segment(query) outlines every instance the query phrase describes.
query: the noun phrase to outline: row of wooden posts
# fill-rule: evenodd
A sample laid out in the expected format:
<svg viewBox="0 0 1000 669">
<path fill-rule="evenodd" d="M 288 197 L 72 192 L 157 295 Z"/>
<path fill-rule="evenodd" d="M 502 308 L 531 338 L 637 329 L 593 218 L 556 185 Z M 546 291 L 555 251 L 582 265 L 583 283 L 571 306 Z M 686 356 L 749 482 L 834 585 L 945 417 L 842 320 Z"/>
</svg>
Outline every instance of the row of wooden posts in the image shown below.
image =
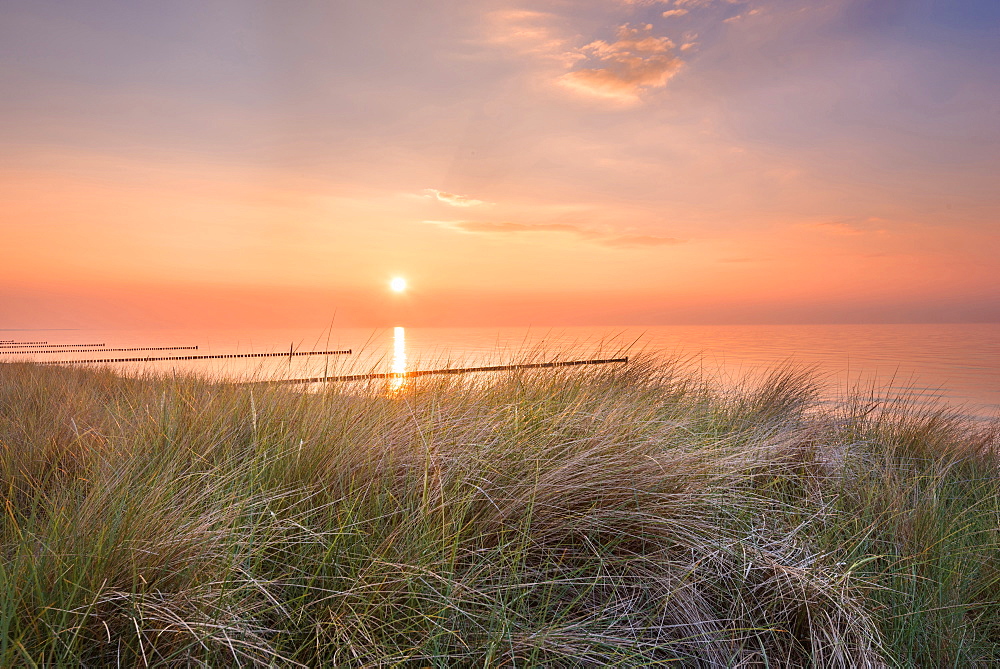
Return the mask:
<svg viewBox="0 0 1000 669">
<path fill-rule="evenodd" d="M 629 362 L 627 357 L 616 358 L 517 364 L 425 370 L 416 370 L 405 372 L 375 373 L 245 382 L 249 385 L 305 384 L 350 381 L 411 378 L 429 375 L 438 375 L 548 368 Z M 145 362 L 220 359 L 311 356 L 318 355 L 345 355 L 353 353 L 351 349 L 341 350 L 296 352 L 290 349 L 287 353 L 257 353 L 125 358 L 52 361 L 37 363 L 49 365 L 95 363 Z M 14 345 L 8 340 L 0 342 L 0 348 L 29 347 L 104 347 L 106 344 L 48 344 L 44 342 L 22 342 Z M 166 347 L 100 348 L 101 352 L 198 349 L 198 346 Z M 0 355 L 4 354 L 85 352 L 68 350 L 46 351 L 0 351 Z"/>
<path fill-rule="evenodd" d="M 187 356 L 153 357 L 120 358 L 114 359 L 101 359 L 54 361 L 43 362 L 38 364 L 56 365 L 61 364 L 96 363 L 139 362 L 149 362 L 171 360 L 192 360 L 246 358 L 281 357 L 320 355 L 329 355 L 350 354 L 352 350 L 333 350 L 331 351 L 320 351 L 269 353 L 228 354 Z"/>
<path fill-rule="evenodd" d="M 430 370 L 416 370 L 405 372 L 375 373 L 332 376 L 292 379 L 282 379 L 246 382 L 245 385 L 301 384 L 388 379 L 402 379 L 433 375 L 461 374 L 479 372 L 508 371 L 527 369 L 534 369 L 616 363 L 628 363 L 628 357 L 619 358 L 548 362 L 544 363 L 528 363 L 460 368 L 446 368 Z"/>
<path fill-rule="evenodd" d="M 0 344 L 0 348 L 40 348 L 63 347 L 104 347 L 105 343 L 73 344 L 49 344 L 46 342 L 37 343 L 25 342 L 18 342 L 16 343 L 8 343 Z"/>
<path fill-rule="evenodd" d="M 122 348 L 105 348 L 99 349 L 100 353 L 109 352 L 153 351 L 168 350 L 197 350 L 199 346 L 176 346 L 174 347 L 144 347 Z M 23 355 L 27 353 L 34 354 L 74 353 L 79 352 L 92 352 L 96 349 L 77 350 L 69 349 L 53 349 L 55 350 L 33 351 L 0 351 L 0 355 L 5 354 L 18 354 Z"/>
</svg>

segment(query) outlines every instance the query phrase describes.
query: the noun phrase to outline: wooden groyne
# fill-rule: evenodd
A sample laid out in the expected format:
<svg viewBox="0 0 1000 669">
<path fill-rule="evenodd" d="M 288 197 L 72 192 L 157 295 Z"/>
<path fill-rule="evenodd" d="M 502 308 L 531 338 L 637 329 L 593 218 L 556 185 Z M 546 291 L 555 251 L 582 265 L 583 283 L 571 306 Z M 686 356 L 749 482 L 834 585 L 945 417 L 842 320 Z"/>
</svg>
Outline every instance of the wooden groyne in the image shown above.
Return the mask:
<svg viewBox="0 0 1000 669">
<path fill-rule="evenodd" d="M 18 343 L 16 344 L 8 344 L 0 345 L 0 348 L 41 348 L 64 347 L 104 347 L 105 343 L 75 344 L 58 344 L 36 343 Z"/>
<path fill-rule="evenodd" d="M 231 354 L 187 356 L 153 357 L 143 357 L 129 358 L 50 361 L 35 363 L 45 365 L 96 363 L 142 362 L 199 360 L 212 359 L 255 358 L 274 357 L 289 357 L 323 355 L 344 355 L 353 353 L 350 349 L 346 350 L 316 351 L 299 352 L 267 353 Z"/>
<path fill-rule="evenodd" d="M 248 385 L 295 384 L 334 382 L 386 379 L 403 379 L 430 375 L 459 374 L 479 372 L 511 371 L 518 370 L 616 363 L 628 363 L 628 357 L 620 358 L 556 362 L 515 364 L 490 366 L 459 368 L 449 368 L 430 370 L 417 370 L 406 372 L 374 373 L 292 379 L 244 382 Z"/>
<path fill-rule="evenodd" d="M 143 351 L 183 350 L 197 350 L 199 346 L 178 346 L 174 347 L 146 347 L 124 348 L 102 348 L 99 352 L 120 352 Z M 0 355 L 7 354 L 31 354 L 35 355 L 42 354 L 69 353 L 79 353 L 92 352 L 89 350 L 58 349 L 54 350 L 34 351 L 0 351 Z"/>
</svg>

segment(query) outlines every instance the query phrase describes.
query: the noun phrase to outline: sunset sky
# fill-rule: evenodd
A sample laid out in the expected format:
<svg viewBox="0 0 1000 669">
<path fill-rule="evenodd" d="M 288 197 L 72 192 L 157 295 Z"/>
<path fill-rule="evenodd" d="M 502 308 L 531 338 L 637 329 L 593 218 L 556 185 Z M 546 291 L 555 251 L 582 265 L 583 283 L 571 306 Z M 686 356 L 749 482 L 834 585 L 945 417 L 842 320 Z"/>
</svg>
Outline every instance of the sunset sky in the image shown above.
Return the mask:
<svg viewBox="0 0 1000 669">
<path fill-rule="evenodd" d="M 133 2 L 6 0 L 0 5 L 0 328 L 80 327 L 317 326 L 336 318 L 342 325 L 506 325 L 1000 321 L 1000 3 L 996 0 L 469 0 L 447 2 L 386 0 Z M 396 276 L 407 278 L 409 289 L 397 295 L 387 285 Z"/>
</svg>

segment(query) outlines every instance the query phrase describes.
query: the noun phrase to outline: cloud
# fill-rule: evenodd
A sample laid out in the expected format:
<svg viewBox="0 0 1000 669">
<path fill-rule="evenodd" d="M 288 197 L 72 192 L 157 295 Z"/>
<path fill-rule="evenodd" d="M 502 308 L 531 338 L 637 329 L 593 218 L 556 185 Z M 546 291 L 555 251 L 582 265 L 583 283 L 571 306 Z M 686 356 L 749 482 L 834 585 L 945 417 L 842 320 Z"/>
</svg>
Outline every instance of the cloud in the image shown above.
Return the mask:
<svg viewBox="0 0 1000 669">
<path fill-rule="evenodd" d="M 672 245 L 683 243 L 683 239 L 646 235 L 638 235 L 634 236 L 622 236 L 606 238 L 600 242 L 607 246 L 628 248 L 626 247 L 646 247 Z"/>
<path fill-rule="evenodd" d="M 568 73 L 559 78 L 559 83 L 574 91 L 593 96 L 625 102 L 637 101 L 640 92 L 646 89 L 663 87 L 675 75 L 684 62 L 675 55 L 675 45 L 669 38 L 653 36 L 651 24 L 635 27 L 626 24 L 618 28 L 615 42 L 599 40 L 586 45 L 578 51 L 587 58 L 579 69 Z"/>
<path fill-rule="evenodd" d="M 424 221 L 428 223 L 444 226 L 461 232 L 487 234 L 536 233 L 559 233 L 566 234 L 611 248 L 636 248 L 662 246 L 680 244 L 684 241 L 675 238 L 647 235 L 609 235 L 572 224 L 556 223 L 531 224 L 512 222 L 463 221 L 446 222 L 442 221 Z"/>
<path fill-rule="evenodd" d="M 432 197 L 441 202 L 456 207 L 470 207 L 488 204 L 487 202 L 462 195 L 441 191 L 436 189 L 428 188 L 423 191 L 428 197 Z"/>
<path fill-rule="evenodd" d="M 859 218 L 830 221 L 809 224 L 808 227 L 832 234 L 845 235 L 885 234 L 888 231 L 883 227 L 887 220 L 877 217 L 870 217 L 866 218 Z"/>
<path fill-rule="evenodd" d="M 491 44 L 504 47 L 537 60 L 553 62 L 566 69 L 586 57 L 573 49 L 569 39 L 565 32 L 564 22 L 556 15 L 538 10 L 495 10 L 487 15 L 489 30 L 486 41 Z"/>
<path fill-rule="evenodd" d="M 716 4 L 730 4 L 728 5 L 742 4 L 748 0 L 674 0 L 674 5 L 678 7 L 701 8 Z"/>
<path fill-rule="evenodd" d="M 594 234 L 586 230 L 570 224 L 526 224 L 510 222 L 496 222 L 462 221 L 448 224 L 451 227 L 466 232 L 491 233 L 543 232 L 554 232 L 569 233 L 589 238 Z"/>
<path fill-rule="evenodd" d="M 662 17 L 667 18 L 687 15 L 689 10 L 681 8 L 677 8 L 662 12 Z"/>
<path fill-rule="evenodd" d="M 742 20 L 747 17 L 757 15 L 761 13 L 761 11 L 758 7 L 750 10 L 744 14 L 738 14 L 728 18 L 723 21 L 723 23 L 734 23 Z"/>
</svg>

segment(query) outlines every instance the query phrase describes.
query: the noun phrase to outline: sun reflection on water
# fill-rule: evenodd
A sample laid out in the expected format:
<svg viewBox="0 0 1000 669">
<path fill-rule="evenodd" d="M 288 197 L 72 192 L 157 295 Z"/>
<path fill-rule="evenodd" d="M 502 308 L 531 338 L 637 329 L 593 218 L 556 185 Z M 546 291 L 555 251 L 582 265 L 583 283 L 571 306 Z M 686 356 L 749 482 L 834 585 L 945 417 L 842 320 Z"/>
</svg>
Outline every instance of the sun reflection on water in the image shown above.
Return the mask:
<svg viewBox="0 0 1000 669">
<path fill-rule="evenodd" d="M 405 328 L 396 326 L 393 332 L 393 351 L 391 373 L 402 375 L 407 372 L 407 364 L 405 334 Z M 399 391 L 405 386 L 407 379 L 403 376 L 397 376 L 389 379 L 389 387 L 390 391 Z"/>
</svg>

